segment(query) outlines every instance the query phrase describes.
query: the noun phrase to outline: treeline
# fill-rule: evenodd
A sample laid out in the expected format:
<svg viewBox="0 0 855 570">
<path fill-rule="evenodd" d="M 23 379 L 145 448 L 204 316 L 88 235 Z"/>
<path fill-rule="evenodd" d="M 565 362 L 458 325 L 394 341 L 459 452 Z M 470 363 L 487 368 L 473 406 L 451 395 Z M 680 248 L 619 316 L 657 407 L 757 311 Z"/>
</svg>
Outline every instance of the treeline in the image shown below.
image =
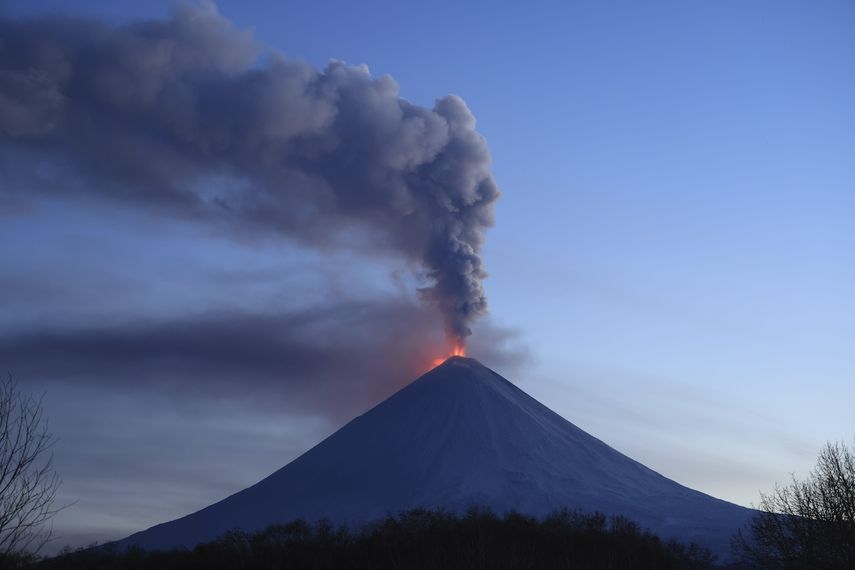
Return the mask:
<svg viewBox="0 0 855 570">
<path fill-rule="evenodd" d="M 233 531 L 191 550 L 147 551 L 134 548 L 120 552 L 107 546 L 66 552 L 37 564 L 38 568 L 48 570 L 138 570 L 149 569 L 250 570 L 261 569 L 368 570 L 435 569 L 452 570 L 553 569 L 596 570 L 677 569 L 683 570 L 713 568 L 713 555 L 704 548 L 659 539 L 626 518 L 580 513 L 564 510 L 543 519 L 512 513 L 500 517 L 487 510 L 473 510 L 461 517 L 442 511 L 417 509 L 394 516 L 355 531 L 323 522 L 312 524 L 299 520 L 288 524 L 274 525 L 256 533 Z"/>
</svg>

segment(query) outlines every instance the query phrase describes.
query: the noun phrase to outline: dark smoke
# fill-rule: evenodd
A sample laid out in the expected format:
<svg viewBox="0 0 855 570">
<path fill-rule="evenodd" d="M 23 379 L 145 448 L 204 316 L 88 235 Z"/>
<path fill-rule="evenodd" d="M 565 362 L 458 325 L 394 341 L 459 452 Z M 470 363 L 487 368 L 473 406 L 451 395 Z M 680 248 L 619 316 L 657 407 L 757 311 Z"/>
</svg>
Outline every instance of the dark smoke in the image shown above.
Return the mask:
<svg viewBox="0 0 855 570">
<path fill-rule="evenodd" d="M 442 348 L 436 315 L 425 307 L 397 297 L 384 297 L 368 301 L 329 302 L 295 311 L 264 314 L 228 311 L 147 321 L 136 318 L 128 322 L 55 325 L 0 334 L 0 370 L 12 372 L 19 381 L 38 382 L 52 393 L 54 384 L 97 387 L 101 392 L 113 390 L 126 394 L 130 389 L 169 396 L 179 395 L 178 401 L 198 401 L 205 398 L 250 399 L 254 406 L 270 405 L 281 411 L 313 411 L 343 422 L 372 407 L 429 369 Z M 472 342 L 472 354 L 507 374 L 523 365 L 529 357 L 512 330 L 497 328 L 487 321 L 480 324 L 478 337 Z"/>
<path fill-rule="evenodd" d="M 486 275 L 479 254 L 499 193 L 489 169 L 490 159 L 484 138 L 475 131 L 475 119 L 461 99 L 452 95 L 438 99 L 431 110 L 400 99 L 396 82 L 388 76 L 372 77 L 367 68 L 332 61 L 322 72 L 255 43 L 250 34 L 234 28 L 210 3 L 177 9 L 169 19 L 137 22 L 119 27 L 75 19 L 0 20 L 0 203 L 16 204 L 35 192 L 77 198 L 94 197 L 204 222 L 237 234 L 280 234 L 314 247 L 359 247 L 397 254 L 421 267 L 428 282 L 422 296 L 441 311 L 449 336 L 460 342 L 470 333 L 470 324 L 487 310 L 482 281 Z"/>
</svg>

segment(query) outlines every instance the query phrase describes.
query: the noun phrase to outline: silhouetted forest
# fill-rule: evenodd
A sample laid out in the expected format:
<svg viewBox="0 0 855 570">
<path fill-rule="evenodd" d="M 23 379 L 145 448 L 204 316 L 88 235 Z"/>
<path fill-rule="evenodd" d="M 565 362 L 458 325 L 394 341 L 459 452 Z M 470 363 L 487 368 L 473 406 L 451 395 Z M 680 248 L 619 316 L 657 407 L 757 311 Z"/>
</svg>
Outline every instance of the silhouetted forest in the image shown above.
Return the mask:
<svg viewBox="0 0 855 570">
<path fill-rule="evenodd" d="M 709 551 L 698 546 L 662 541 L 625 518 L 560 511 L 542 520 L 515 513 L 500 517 L 487 510 L 473 510 L 460 517 L 446 512 L 417 509 L 378 522 L 356 531 L 322 522 L 311 524 L 301 521 L 272 526 L 256 534 L 234 531 L 191 549 L 151 552 L 135 549 L 120 552 L 107 546 L 67 552 L 34 566 L 46 570 L 227 569 L 234 570 L 310 568 L 314 570 L 452 569 L 598 569 L 621 570 L 650 569 L 701 569 L 713 567 L 713 557 Z"/>
</svg>

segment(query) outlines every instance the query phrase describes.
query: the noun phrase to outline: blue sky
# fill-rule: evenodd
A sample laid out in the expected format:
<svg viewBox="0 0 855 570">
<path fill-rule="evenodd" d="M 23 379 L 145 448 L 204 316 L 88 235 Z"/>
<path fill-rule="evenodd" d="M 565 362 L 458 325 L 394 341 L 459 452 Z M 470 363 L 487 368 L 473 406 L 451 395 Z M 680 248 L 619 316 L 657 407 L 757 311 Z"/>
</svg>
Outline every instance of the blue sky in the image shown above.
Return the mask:
<svg viewBox="0 0 855 570">
<path fill-rule="evenodd" d="M 853 438 L 851 403 L 855 397 L 855 301 L 855 161 L 855 6 L 850 2 L 572 2 L 562 3 L 220 2 L 219 11 L 238 26 L 252 28 L 257 40 L 321 68 L 332 58 L 369 66 L 374 75 L 390 74 L 399 82 L 402 96 L 425 107 L 449 92 L 465 98 L 493 155 L 493 173 L 503 193 L 484 251 L 492 323 L 513 330 L 531 359 L 505 373 L 527 391 L 593 435 L 680 483 L 741 504 L 758 501 L 758 492 L 809 468 L 824 441 Z M 104 320 L 245 303 L 299 306 L 325 290 L 357 282 L 361 291 L 397 291 L 400 266 L 362 257 L 341 275 L 341 254 L 306 251 L 290 244 L 240 244 L 177 222 L 158 222 L 157 230 L 131 212 L 119 220 L 68 203 L 43 208 L 26 218 L 0 218 L 0 260 L 22 281 L 42 280 L 46 292 L 30 291 L 3 306 L 0 329 L 11 332 L 34 323 L 72 321 L 81 315 Z M 199 469 L 218 476 L 183 493 L 175 489 L 169 465 L 151 464 L 150 485 L 179 495 L 142 510 L 128 498 L 87 502 L 86 471 L 58 448 L 67 499 L 82 499 L 60 519 L 69 528 L 83 521 L 102 540 L 106 528 L 150 525 L 209 503 L 270 473 L 336 427 L 336 420 L 266 410 L 249 423 L 247 412 L 219 403 L 218 443 L 203 431 L 211 415 L 164 407 L 162 422 L 122 432 L 143 448 L 180 445 L 198 452 Z M 99 433 L 104 455 L 133 456 L 127 442 L 79 412 L 92 395 L 86 389 L 52 387 L 47 400 L 54 427 L 71 448 Z M 3 5 L 1 13 L 14 16 L 62 13 L 119 22 L 167 15 L 167 2 L 33 2 Z M 125 393 L 100 396 L 117 402 L 102 422 L 136 417 Z M 104 481 L 119 497 L 134 471 L 127 467 Z M 111 283 L 115 296 L 90 298 L 85 294 L 92 279 Z M 239 281 L 216 278 L 237 265 L 258 277 Z M 248 438 L 255 444 L 224 449 L 219 445 Z"/>
</svg>

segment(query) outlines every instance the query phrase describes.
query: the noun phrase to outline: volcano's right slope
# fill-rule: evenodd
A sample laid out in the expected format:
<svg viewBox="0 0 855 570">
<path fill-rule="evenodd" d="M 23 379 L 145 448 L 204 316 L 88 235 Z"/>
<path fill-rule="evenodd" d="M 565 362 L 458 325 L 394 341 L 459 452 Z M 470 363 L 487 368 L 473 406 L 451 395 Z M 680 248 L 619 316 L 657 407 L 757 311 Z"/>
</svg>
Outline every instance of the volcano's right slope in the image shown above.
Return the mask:
<svg viewBox="0 0 855 570">
<path fill-rule="evenodd" d="M 249 531 L 300 517 L 313 520 L 325 517 L 334 522 L 360 523 L 413 507 L 442 508 L 460 512 L 473 505 L 486 506 L 500 513 L 512 509 L 539 517 L 564 507 L 626 516 L 664 538 L 698 542 L 727 557 L 731 535 L 747 522 L 753 511 L 687 488 L 662 476 L 617 451 L 573 425 L 476 360 L 455 356 L 348 424 L 297 459 L 255 485 L 195 513 L 130 536 L 119 544 L 156 548 L 194 545 L 235 527 Z"/>
</svg>

